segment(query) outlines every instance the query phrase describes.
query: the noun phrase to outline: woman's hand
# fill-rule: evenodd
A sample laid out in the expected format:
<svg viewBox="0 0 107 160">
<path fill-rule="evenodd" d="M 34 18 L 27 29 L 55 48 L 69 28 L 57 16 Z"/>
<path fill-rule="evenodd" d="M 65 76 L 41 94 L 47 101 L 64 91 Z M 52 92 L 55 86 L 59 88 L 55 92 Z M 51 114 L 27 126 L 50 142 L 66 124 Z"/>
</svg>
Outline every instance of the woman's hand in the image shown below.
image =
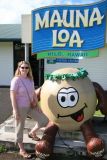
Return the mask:
<svg viewBox="0 0 107 160">
<path fill-rule="evenodd" d="M 18 112 L 17 111 L 13 111 L 13 115 L 16 121 L 19 121 L 20 120 L 20 116 Z"/>
<path fill-rule="evenodd" d="M 37 96 L 38 101 L 40 101 L 41 88 L 40 86 L 39 88 L 35 90 L 35 92 Z"/>
<path fill-rule="evenodd" d="M 42 111 L 40 107 L 38 106 L 37 105 L 36 110 L 40 113 L 42 113 Z"/>
</svg>

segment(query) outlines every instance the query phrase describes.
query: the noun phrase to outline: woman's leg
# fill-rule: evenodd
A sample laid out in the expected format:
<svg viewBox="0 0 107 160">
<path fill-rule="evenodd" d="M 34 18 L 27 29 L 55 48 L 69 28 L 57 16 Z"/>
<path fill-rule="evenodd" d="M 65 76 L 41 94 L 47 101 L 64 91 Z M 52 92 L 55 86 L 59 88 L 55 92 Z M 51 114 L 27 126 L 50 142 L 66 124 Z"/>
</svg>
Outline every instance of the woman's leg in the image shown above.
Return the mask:
<svg viewBox="0 0 107 160">
<path fill-rule="evenodd" d="M 35 126 L 32 128 L 28 134 L 28 137 L 31 138 L 33 139 L 31 140 L 39 141 L 40 139 L 36 134 L 36 133 L 39 128 L 38 121 Z"/>
<path fill-rule="evenodd" d="M 26 116 L 27 118 L 28 108 L 26 107 L 22 107 L 24 108 L 20 107 L 19 110 L 19 114 L 20 118 L 18 122 L 16 122 L 16 128 L 15 126 L 16 130 L 15 128 L 16 136 L 16 141 L 18 144 L 20 151 L 20 153 L 25 152 L 23 141 L 23 133 L 25 122 Z"/>
<path fill-rule="evenodd" d="M 41 112 L 39 111 L 35 108 L 34 109 L 30 109 L 29 114 L 36 122 L 35 126 L 31 129 L 30 134 L 35 134 L 38 130 L 39 129 L 42 127 L 46 126 L 47 125 L 49 120 L 48 119 L 42 112 L 41 110 Z"/>
<path fill-rule="evenodd" d="M 39 128 L 38 122 L 37 121 L 34 127 L 33 127 L 29 133 L 35 133 Z"/>
</svg>

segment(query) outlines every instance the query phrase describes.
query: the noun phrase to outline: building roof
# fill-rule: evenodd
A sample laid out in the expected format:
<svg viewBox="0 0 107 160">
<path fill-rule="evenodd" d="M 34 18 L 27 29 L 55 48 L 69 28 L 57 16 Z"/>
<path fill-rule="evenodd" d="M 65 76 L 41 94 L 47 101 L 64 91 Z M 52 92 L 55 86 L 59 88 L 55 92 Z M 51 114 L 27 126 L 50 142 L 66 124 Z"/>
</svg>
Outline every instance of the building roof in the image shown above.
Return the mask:
<svg viewBox="0 0 107 160">
<path fill-rule="evenodd" d="M 21 39 L 21 24 L 0 24 L 0 41 L 12 41 Z"/>
</svg>

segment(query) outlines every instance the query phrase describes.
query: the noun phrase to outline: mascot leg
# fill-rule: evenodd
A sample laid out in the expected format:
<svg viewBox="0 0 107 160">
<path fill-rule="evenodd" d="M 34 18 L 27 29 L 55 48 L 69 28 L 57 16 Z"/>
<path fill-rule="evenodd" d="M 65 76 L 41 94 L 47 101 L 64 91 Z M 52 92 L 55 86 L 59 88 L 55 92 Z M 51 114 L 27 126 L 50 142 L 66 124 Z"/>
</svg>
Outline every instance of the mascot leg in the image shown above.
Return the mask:
<svg viewBox="0 0 107 160">
<path fill-rule="evenodd" d="M 49 122 L 48 125 L 47 125 L 42 138 L 41 140 L 37 142 L 35 148 L 37 157 L 42 158 L 40 159 L 45 159 L 49 158 L 52 154 L 53 152 L 53 148 L 55 140 L 56 135 L 58 130 L 58 126 L 53 123 L 54 122 Z"/>
<path fill-rule="evenodd" d="M 104 148 L 105 146 L 103 140 L 97 136 L 97 135 L 93 129 L 91 121 L 89 121 L 85 122 L 81 127 L 81 130 L 82 132 L 86 143 L 87 151 L 90 157 L 94 158 L 95 159 L 101 159 L 102 156 L 103 158 L 104 154 Z"/>
</svg>

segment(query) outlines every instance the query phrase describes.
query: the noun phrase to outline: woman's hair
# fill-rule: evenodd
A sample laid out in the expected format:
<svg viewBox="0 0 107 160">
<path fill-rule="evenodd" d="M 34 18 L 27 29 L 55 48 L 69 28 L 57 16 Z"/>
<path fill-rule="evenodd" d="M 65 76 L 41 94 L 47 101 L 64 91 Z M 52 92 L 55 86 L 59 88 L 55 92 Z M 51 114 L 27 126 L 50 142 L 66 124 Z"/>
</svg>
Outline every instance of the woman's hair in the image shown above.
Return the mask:
<svg viewBox="0 0 107 160">
<path fill-rule="evenodd" d="M 17 68 L 15 72 L 15 76 L 17 76 L 17 77 L 21 75 L 21 73 L 19 69 L 20 68 L 22 64 L 27 64 L 29 68 L 29 72 L 28 72 L 27 76 L 29 79 L 33 79 L 33 77 L 31 67 L 29 62 L 27 61 L 21 61 L 19 62 L 18 63 Z"/>
</svg>

